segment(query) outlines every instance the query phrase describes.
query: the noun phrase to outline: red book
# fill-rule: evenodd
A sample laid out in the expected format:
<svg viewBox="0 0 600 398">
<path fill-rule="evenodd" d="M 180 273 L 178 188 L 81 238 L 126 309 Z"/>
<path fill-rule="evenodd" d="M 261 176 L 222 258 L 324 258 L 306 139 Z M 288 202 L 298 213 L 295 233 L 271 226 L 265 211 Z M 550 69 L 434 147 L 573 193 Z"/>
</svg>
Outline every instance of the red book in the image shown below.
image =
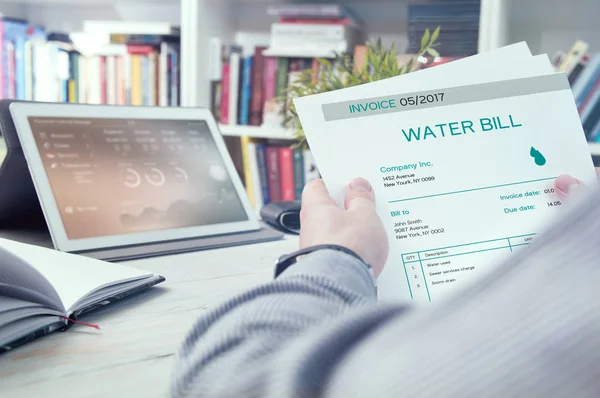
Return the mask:
<svg viewBox="0 0 600 398">
<path fill-rule="evenodd" d="M 263 88 L 264 84 L 265 60 L 263 53 L 266 47 L 258 47 L 255 49 L 254 64 L 252 70 L 252 81 L 251 85 L 252 89 L 250 111 L 250 117 L 249 124 L 253 126 L 259 126 L 262 124 L 264 100 L 263 97 L 264 92 Z"/>
<path fill-rule="evenodd" d="M 263 104 L 276 96 L 277 67 L 278 60 L 277 57 L 266 57 L 264 66 L 265 70 L 263 80 Z"/>
<path fill-rule="evenodd" d="M 146 55 L 153 53 L 156 49 L 152 46 L 148 45 L 127 45 L 127 50 L 129 54 L 133 54 Z"/>
<path fill-rule="evenodd" d="M 220 124 L 228 124 L 229 120 L 229 107 L 230 85 L 230 64 L 223 64 L 222 80 L 220 110 Z"/>
<path fill-rule="evenodd" d="M 281 201 L 282 194 L 281 187 L 280 162 L 280 152 L 278 147 L 266 147 L 267 169 L 268 176 L 269 180 L 269 191 L 270 201 L 273 202 Z"/>
<path fill-rule="evenodd" d="M 100 77 L 101 81 L 100 85 L 101 91 L 101 104 L 107 105 L 107 98 L 107 60 L 106 56 L 101 56 L 100 59 Z"/>
<path fill-rule="evenodd" d="M 281 147 L 280 150 L 280 164 L 281 186 L 281 200 L 286 201 L 290 201 L 295 199 L 294 171 L 292 153 L 292 149 L 288 147 Z"/>
</svg>

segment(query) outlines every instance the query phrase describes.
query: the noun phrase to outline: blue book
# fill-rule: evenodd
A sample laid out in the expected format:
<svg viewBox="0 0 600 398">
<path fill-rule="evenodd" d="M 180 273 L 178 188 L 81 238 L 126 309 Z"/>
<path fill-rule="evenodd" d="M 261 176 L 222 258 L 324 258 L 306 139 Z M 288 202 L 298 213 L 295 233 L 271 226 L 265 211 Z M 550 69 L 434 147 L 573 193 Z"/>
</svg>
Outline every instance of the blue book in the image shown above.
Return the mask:
<svg viewBox="0 0 600 398">
<path fill-rule="evenodd" d="M 31 26 L 29 32 L 29 40 L 47 40 L 47 34 L 45 28 L 41 26 Z"/>
<path fill-rule="evenodd" d="M 270 204 L 269 185 L 269 177 L 268 173 L 267 164 L 266 149 L 265 144 L 257 143 L 255 147 L 256 148 L 257 162 L 259 172 L 260 180 L 260 185 L 261 187 L 264 205 Z"/>
<path fill-rule="evenodd" d="M 142 72 L 143 94 L 143 105 L 148 106 L 150 103 L 150 96 L 149 98 L 150 90 L 150 59 L 145 55 L 142 59 Z"/>
<path fill-rule="evenodd" d="M 170 106 L 178 106 L 179 104 L 178 79 L 179 73 L 179 60 L 177 51 L 175 49 L 171 49 L 170 52 L 171 67 L 170 80 Z"/>
<path fill-rule="evenodd" d="M 591 134 L 587 137 L 588 141 L 593 142 L 600 142 L 600 119 L 594 128 L 591 132 Z"/>
<path fill-rule="evenodd" d="M 252 89 L 251 84 L 252 74 L 253 56 L 250 56 L 243 59 L 243 73 L 241 91 L 241 97 L 240 116 L 239 125 L 248 125 L 249 121 L 250 107 Z"/>
<path fill-rule="evenodd" d="M 582 73 L 573 85 L 572 90 L 576 105 L 579 107 L 583 102 L 593 88 L 595 83 L 600 77 L 600 53 L 597 53 L 590 61 Z"/>
<path fill-rule="evenodd" d="M 588 103 L 583 111 L 582 111 L 580 116 L 582 124 L 587 133 L 589 132 L 587 129 L 591 128 L 594 122 L 593 120 L 589 120 L 594 116 L 596 106 L 600 103 L 600 89 L 597 89 L 592 95 Z"/>
</svg>

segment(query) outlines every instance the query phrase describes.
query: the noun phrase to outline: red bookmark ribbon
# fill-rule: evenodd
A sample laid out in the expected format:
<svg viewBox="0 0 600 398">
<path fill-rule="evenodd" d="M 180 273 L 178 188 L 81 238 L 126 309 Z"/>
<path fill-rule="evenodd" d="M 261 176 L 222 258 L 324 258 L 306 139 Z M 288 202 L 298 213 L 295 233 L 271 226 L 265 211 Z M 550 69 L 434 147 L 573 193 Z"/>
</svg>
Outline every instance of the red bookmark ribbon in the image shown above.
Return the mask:
<svg viewBox="0 0 600 398">
<path fill-rule="evenodd" d="M 99 325 L 95 324 L 92 324 L 79 321 L 69 318 L 65 316 L 61 316 L 61 318 L 63 318 L 75 324 L 81 325 L 83 326 L 90 327 L 95 329 L 100 330 L 100 329 Z"/>
</svg>

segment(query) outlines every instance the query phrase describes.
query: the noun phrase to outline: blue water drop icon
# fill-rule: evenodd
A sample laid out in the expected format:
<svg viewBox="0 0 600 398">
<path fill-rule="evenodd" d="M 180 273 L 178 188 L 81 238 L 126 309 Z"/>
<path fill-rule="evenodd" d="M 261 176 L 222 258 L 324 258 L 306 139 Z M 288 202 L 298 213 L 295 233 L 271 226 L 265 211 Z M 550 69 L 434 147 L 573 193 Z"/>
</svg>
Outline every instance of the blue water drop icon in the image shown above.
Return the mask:
<svg viewBox="0 0 600 398">
<path fill-rule="evenodd" d="M 532 146 L 530 150 L 530 155 L 534 160 L 537 166 L 543 166 L 546 164 L 546 160 L 542 153 L 537 150 Z"/>
</svg>

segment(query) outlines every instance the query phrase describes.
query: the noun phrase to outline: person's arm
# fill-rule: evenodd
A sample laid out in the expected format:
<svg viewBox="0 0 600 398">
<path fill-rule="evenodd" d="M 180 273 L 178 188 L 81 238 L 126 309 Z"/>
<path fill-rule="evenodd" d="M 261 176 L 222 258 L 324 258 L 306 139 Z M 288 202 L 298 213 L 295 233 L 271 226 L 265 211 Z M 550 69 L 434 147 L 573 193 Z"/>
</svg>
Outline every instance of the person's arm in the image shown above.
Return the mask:
<svg viewBox="0 0 600 398">
<path fill-rule="evenodd" d="M 186 339 L 178 357 L 172 388 L 173 396 L 220 396 L 269 397 L 265 389 L 277 363 L 274 357 L 293 340 L 310 329 L 329 320 L 372 306 L 378 301 L 373 278 L 365 264 L 354 257 L 335 250 L 319 250 L 301 258 L 275 280 L 230 299 L 199 319 Z M 303 194 L 301 247 L 311 247 L 318 244 L 330 243 L 350 248 L 373 267 L 375 276 L 379 274 L 387 256 L 387 240 L 379 220 L 374 214 L 374 203 L 371 188 L 365 180 L 359 180 L 363 185 L 348 189 L 346 210 L 338 209 L 320 180 L 306 187 Z M 373 244 L 374 238 L 381 241 Z"/>
<path fill-rule="evenodd" d="M 597 365 L 600 361 L 600 233 L 600 194 L 598 190 L 536 238 L 529 248 L 515 255 L 484 278 L 442 303 L 415 310 L 404 305 L 374 306 L 369 288 L 369 279 L 360 262 L 341 254 L 334 254 L 349 261 L 340 269 L 323 268 L 334 259 L 321 263 L 316 254 L 304 259 L 275 281 L 237 297 L 201 319 L 187 339 L 178 359 L 172 390 L 174 396 L 294 398 L 332 398 L 406 396 L 431 397 L 481 396 L 492 397 L 524 396 L 533 397 L 600 397 L 600 376 Z M 313 277 L 322 281 L 315 284 Z"/>
<path fill-rule="evenodd" d="M 354 258 L 341 252 L 323 250 L 304 257 L 274 281 L 252 289 L 225 302 L 197 321 L 184 343 L 177 365 L 174 388 L 176 396 L 218 397 L 271 397 L 266 390 L 278 362 L 274 357 L 284 349 L 294 339 L 305 334 L 307 330 L 344 314 L 374 306 L 376 299 L 375 287 L 364 265 Z"/>
</svg>

